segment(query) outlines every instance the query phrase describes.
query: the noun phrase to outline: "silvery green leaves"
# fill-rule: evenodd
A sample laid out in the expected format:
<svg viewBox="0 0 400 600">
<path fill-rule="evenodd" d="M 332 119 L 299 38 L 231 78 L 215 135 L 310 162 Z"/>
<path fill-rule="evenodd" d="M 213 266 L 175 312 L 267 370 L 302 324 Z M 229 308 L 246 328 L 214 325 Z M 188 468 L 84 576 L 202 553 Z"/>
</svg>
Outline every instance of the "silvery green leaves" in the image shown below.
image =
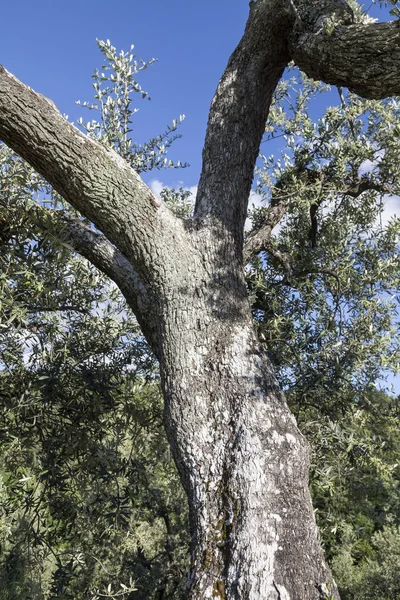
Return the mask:
<svg viewBox="0 0 400 600">
<path fill-rule="evenodd" d="M 133 99 L 137 93 L 144 99 L 150 100 L 149 94 L 141 87 L 136 78 L 138 74 L 156 62 L 156 58 L 149 61 L 138 60 L 133 52 L 134 46 L 127 52 L 122 51 L 118 54 L 115 47 L 108 41 L 96 40 L 105 60 L 101 70 L 96 69 L 93 75 L 94 103 L 85 102 L 81 105 L 90 110 L 96 110 L 99 114 L 99 120 L 95 119 L 85 123 L 81 117 L 77 123 L 89 136 L 94 138 L 106 146 L 111 147 L 131 165 L 138 173 L 151 170 L 169 167 L 178 168 L 188 165 L 167 159 L 166 154 L 173 142 L 181 136 L 175 132 L 184 119 L 184 115 L 180 115 L 178 119 L 174 119 L 164 132 L 143 144 L 135 143 L 131 137 L 132 131 L 132 117 L 140 110 L 133 106 Z"/>
<path fill-rule="evenodd" d="M 248 276 L 260 333 L 267 341 L 270 354 L 293 404 L 297 408 L 315 402 L 331 415 L 346 398 L 352 399 L 382 376 L 382 370 L 398 372 L 400 361 L 396 291 L 399 285 L 399 256 L 400 220 L 394 216 L 395 195 L 399 195 L 399 103 L 395 98 L 381 101 L 369 100 L 332 88 L 330 97 L 321 98 L 321 93 L 330 89 L 299 74 L 280 83 L 268 121 L 264 148 L 268 148 L 279 138 L 286 141 L 282 156 L 263 156 L 263 167 L 256 172 L 263 205 L 252 212 L 253 231 L 263 227 L 279 204 L 283 205 L 284 217 L 264 253 L 252 261 Z M 316 221 L 315 244 L 310 243 L 312 228 L 311 208 Z M 321 103 L 333 104 L 320 116 Z"/>
<path fill-rule="evenodd" d="M 139 173 L 149 171 L 153 169 L 170 168 L 183 168 L 188 166 L 188 163 L 182 163 L 178 160 L 176 163 L 166 157 L 168 150 L 176 139 L 183 137 L 179 134 L 172 135 L 177 129 L 179 125 L 183 122 L 185 115 L 180 115 L 178 119 L 173 120 L 171 126 L 167 126 L 166 130 L 161 134 L 151 139 L 147 142 L 143 144 L 132 143 L 131 148 L 131 155 L 129 161 L 132 167 Z"/>
<path fill-rule="evenodd" d="M 190 190 L 182 188 L 177 189 L 163 188 L 160 193 L 161 197 L 173 213 L 176 216 L 183 219 L 191 217 L 193 213 L 193 200 L 192 193 Z"/>
</svg>

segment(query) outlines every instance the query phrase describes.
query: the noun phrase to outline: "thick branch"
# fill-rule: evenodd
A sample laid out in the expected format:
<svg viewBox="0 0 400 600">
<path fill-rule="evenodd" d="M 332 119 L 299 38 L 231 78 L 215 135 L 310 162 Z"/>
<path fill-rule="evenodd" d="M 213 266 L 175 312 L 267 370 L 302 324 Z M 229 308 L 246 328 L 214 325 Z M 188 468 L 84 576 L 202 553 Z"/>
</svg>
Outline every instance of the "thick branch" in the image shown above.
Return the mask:
<svg viewBox="0 0 400 600">
<path fill-rule="evenodd" d="M 174 220 L 164 205 L 159 201 L 131 167 L 113 151 L 82 134 L 62 116 L 52 102 L 22 83 L 0 65 L 0 139 L 33 166 L 67 201 L 84 215 L 133 261 L 136 269 L 146 276 L 152 267 L 153 257 L 151 250 L 155 247 L 160 236 L 174 228 Z"/>
<path fill-rule="evenodd" d="M 55 236 L 58 241 L 67 245 L 90 262 L 117 284 L 123 294 L 127 299 L 143 330 L 147 334 L 149 342 L 154 344 L 156 332 L 152 325 L 153 317 L 151 313 L 151 304 L 148 292 L 128 259 L 102 235 L 94 231 L 77 219 L 60 210 L 50 210 L 38 205 L 29 207 L 28 212 L 33 221 L 42 229 Z"/>
<path fill-rule="evenodd" d="M 330 29 L 329 21 L 320 19 L 318 31 L 307 30 L 296 34 L 292 37 L 291 48 L 292 59 L 309 77 L 339 86 L 346 86 L 352 91 L 366 98 L 374 98 L 378 99 L 400 94 L 400 30 L 399 21 L 386 23 L 339 25 Z"/>
<path fill-rule="evenodd" d="M 195 217 L 202 218 L 211 217 L 223 223 L 224 227 L 233 232 L 239 247 L 242 239 L 248 199 L 255 166 L 272 96 L 289 58 L 286 40 L 295 16 L 288 13 L 287 6 L 279 0 L 258 0 L 252 7 L 244 35 L 229 61 L 212 102 L 203 154 L 203 165 L 196 202 Z"/>
</svg>

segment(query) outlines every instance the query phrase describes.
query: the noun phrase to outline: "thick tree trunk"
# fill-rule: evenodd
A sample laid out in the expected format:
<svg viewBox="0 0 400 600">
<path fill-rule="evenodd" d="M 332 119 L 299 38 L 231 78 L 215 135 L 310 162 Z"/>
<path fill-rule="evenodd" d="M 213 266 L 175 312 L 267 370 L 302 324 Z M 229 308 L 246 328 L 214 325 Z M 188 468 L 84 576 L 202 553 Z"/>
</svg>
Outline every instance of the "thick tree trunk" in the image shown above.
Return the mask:
<svg viewBox="0 0 400 600">
<path fill-rule="evenodd" d="M 308 490 L 308 448 L 276 384 L 267 359 L 259 352 L 248 323 L 247 327 L 227 328 L 231 337 L 229 345 L 222 350 L 223 361 L 210 365 L 203 377 L 193 377 L 189 363 L 182 371 L 182 383 L 193 391 L 175 390 L 167 394 L 166 414 L 169 434 L 174 446 L 189 499 L 192 537 L 191 599 L 267 600 L 282 599 L 310 600 L 325 597 L 321 591 L 335 591 L 332 577 L 324 563 Z"/>
<path fill-rule="evenodd" d="M 348 87 L 368 97 L 379 98 L 400 92 L 400 30 L 397 24 L 355 25 L 346 0 L 253 0 L 244 36 L 231 57 L 211 106 L 194 217 L 188 224 L 176 219 L 121 157 L 75 130 L 47 99 L 31 90 L 0 66 L 0 137 L 45 177 L 63 197 L 102 232 L 102 236 L 69 217 L 39 207 L 28 211 L 39 225 L 65 241 L 113 279 L 121 288 L 160 361 L 166 404 L 166 428 L 189 500 L 193 557 L 189 594 L 192 599 L 257 600 L 309 600 L 339 597 L 321 552 L 307 485 L 308 449 L 278 388 L 269 361 L 255 339 L 243 276 L 243 230 L 254 167 L 274 91 L 288 62 L 292 59 L 311 76 Z M 245 257 L 261 249 L 278 210 L 262 232 L 245 249 Z"/>
<path fill-rule="evenodd" d="M 325 592 L 338 599 L 336 587 L 322 554 L 308 488 L 308 445 L 298 428 L 277 383 L 271 366 L 255 335 L 240 262 L 235 263 L 227 236 L 221 235 L 205 240 L 201 232 L 193 236 L 193 251 L 169 292 L 160 315 L 160 339 L 164 340 L 161 362 L 165 400 L 165 418 L 167 432 L 189 501 L 192 542 L 192 565 L 189 579 L 190 597 L 194 600 L 212 599 L 237 600 L 310 600 L 328 597 Z M 212 271 L 210 255 L 218 256 L 223 265 L 225 252 L 231 258 L 229 269 Z"/>
</svg>

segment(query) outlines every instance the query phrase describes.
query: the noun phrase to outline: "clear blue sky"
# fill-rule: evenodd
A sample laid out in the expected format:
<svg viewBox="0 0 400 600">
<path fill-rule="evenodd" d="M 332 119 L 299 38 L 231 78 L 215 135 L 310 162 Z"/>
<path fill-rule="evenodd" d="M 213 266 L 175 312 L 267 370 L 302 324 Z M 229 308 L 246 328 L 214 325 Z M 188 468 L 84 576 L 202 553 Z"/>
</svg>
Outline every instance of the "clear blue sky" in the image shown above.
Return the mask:
<svg viewBox="0 0 400 600">
<path fill-rule="evenodd" d="M 25 83 L 52 99 L 61 111 L 74 120 L 81 115 L 88 120 L 92 116 L 74 104 L 75 100 L 92 100 L 91 75 L 94 69 L 101 65 L 101 56 L 95 42 L 96 38 L 109 39 L 117 49 L 128 49 L 133 42 L 138 57 L 146 60 L 156 56 L 159 61 L 140 77 L 140 83 L 152 96 L 152 102 L 137 100 L 140 110 L 134 121 L 136 141 L 143 141 L 163 131 L 166 125 L 183 112 L 187 118 L 181 129 L 184 139 L 176 143 L 172 156 L 192 164 L 190 172 L 156 173 L 152 177 L 161 177 L 170 184 L 183 177 L 188 186 L 196 184 L 201 166 L 201 148 L 204 137 L 208 110 L 213 93 L 230 54 L 241 37 L 248 12 L 248 0 L 232 0 L 192 2 L 176 0 L 165 1 L 121 0 L 114 2 L 88 0 L 82 1 L 19 0 L 5 2 L 2 8 L 2 34 L 0 38 L 0 63 Z"/>
<path fill-rule="evenodd" d="M 214 91 L 230 54 L 242 35 L 248 12 L 248 0 L 205 0 L 198 2 L 175 0 L 166 1 L 122 0 L 113 3 L 102 0 L 57 0 L 7 0 L 1 8 L 2 30 L 0 38 L 0 63 L 25 83 L 54 101 L 62 113 L 67 113 L 72 121 L 80 116 L 88 120 L 92 116 L 74 103 L 78 100 L 92 100 L 92 71 L 101 65 L 101 56 L 95 42 L 96 38 L 109 39 L 117 49 L 128 49 L 133 42 L 138 57 L 147 60 L 156 56 L 159 62 L 140 75 L 140 84 L 152 95 L 152 102 L 137 100 L 140 111 L 134 118 L 134 139 L 142 142 L 163 131 L 166 125 L 183 112 L 187 118 L 181 129 L 184 138 L 176 142 L 171 152 L 171 158 L 189 162 L 192 166 L 187 170 L 155 172 L 145 179 L 159 179 L 172 187 L 183 181 L 188 188 L 197 184 L 201 166 L 201 151 L 204 138 L 208 111 Z M 383 20 L 391 19 L 385 10 L 372 5 L 370 14 Z"/>
</svg>

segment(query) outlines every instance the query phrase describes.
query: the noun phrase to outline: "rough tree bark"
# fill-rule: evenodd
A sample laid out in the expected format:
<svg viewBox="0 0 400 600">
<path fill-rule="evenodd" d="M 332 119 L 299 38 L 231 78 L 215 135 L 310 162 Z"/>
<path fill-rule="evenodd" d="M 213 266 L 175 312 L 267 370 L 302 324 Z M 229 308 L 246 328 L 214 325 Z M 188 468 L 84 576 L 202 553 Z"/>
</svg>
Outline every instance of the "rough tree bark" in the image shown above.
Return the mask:
<svg viewBox="0 0 400 600">
<path fill-rule="evenodd" d="M 400 93 L 400 29 L 397 24 L 356 25 L 344 0 L 258 0 L 250 3 L 250 13 L 244 36 L 228 62 L 211 106 L 194 218 L 184 222 L 174 217 L 126 163 L 110 150 L 85 137 L 60 115 L 53 103 L 26 86 L 0 67 L 0 138 L 42 174 L 67 201 L 89 219 L 103 235 L 96 233 L 69 216 L 30 206 L 30 214 L 37 224 L 63 239 L 113 279 L 127 298 L 160 362 L 164 394 L 166 429 L 189 501 L 192 536 L 192 565 L 187 596 L 195 600 L 308 600 L 340 597 L 321 551 L 308 488 L 308 448 L 277 384 L 272 367 L 255 337 L 243 273 L 243 229 L 254 168 L 273 92 L 288 62 L 293 59 L 310 75 L 374 98 Z M 246 258 L 267 244 L 269 230 L 263 231 L 245 249 Z"/>
</svg>

